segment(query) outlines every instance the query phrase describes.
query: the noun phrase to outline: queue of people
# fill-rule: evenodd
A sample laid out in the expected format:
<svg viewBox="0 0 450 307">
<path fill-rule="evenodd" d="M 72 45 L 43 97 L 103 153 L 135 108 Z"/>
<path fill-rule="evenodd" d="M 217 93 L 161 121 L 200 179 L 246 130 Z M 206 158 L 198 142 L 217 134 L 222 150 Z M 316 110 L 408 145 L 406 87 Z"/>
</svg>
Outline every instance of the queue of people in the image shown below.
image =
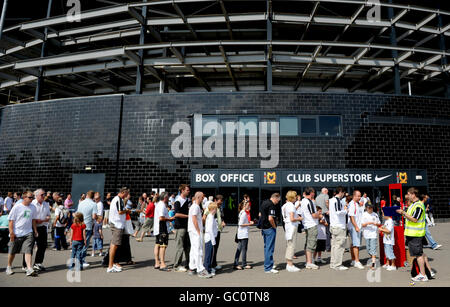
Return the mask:
<svg viewBox="0 0 450 307">
<path fill-rule="evenodd" d="M 13 275 L 12 264 L 17 253 L 23 253 L 23 268 L 28 276 L 35 276 L 45 268 L 43 264 L 47 245 L 47 231 L 54 228 L 54 250 L 72 248 L 70 269 L 82 270 L 88 268 L 87 251 L 93 238 L 92 258 L 98 251 L 107 266 L 107 273 L 122 273 L 121 261 L 133 265 L 129 240 L 130 236 L 135 237 L 137 242 L 142 242 L 145 234 L 155 236 L 154 256 L 155 260 L 154 268 L 166 272 L 183 272 L 203 278 L 211 278 L 222 268 L 217 262 L 220 234 L 226 224 L 223 220 L 223 195 L 206 198 L 202 192 L 196 192 L 191 200 L 189 185 L 182 184 L 179 188 L 178 196 L 164 192 L 160 194 L 152 193 L 149 198 L 145 192 L 134 206 L 130 199 L 130 190 L 124 186 L 114 198 L 109 192 L 102 203 L 99 192 L 89 191 L 81 196 L 76 210 L 74 210 L 71 195 L 63 202 L 60 193 L 46 193 L 43 189 L 22 192 L 22 198 L 10 201 L 15 195 L 8 193 L 7 199 L 3 200 L 1 213 L 8 216 L 10 238 L 6 274 Z M 257 226 L 261 231 L 264 243 L 264 272 L 272 274 L 279 273 L 273 261 L 278 219 L 282 220 L 286 245 L 285 255 L 287 272 L 294 273 L 302 270 L 294 264 L 298 232 L 305 231 L 305 269 L 318 270 L 318 265 L 327 263 L 322 257 L 323 251 L 331 252 L 330 268 L 339 271 L 349 270 L 342 262 L 347 240 L 350 239 L 351 266 L 361 270 L 365 268 L 360 259 L 360 249 L 364 237 L 370 260 L 368 265 L 373 271 L 376 267 L 378 234 L 382 234 L 386 263 L 383 267 L 390 271 L 396 271 L 394 250 L 395 240 L 393 219 L 382 211 L 380 216 L 374 212 L 374 207 L 367 195 L 356 190 L 349 196 L 342 187 L 337 187 L 332 198 L 328 197 L 328 189 L 323 188 L 319 197 L 315 198 L 315 190 L 308 186 L 300 197 L 295 190 L 285 194 L 286 202 L 281 208 L 281 217 L 277 216 L 276 206 L 281 202 L 281 194 L 275 193 L 261 204 L 258 225 L 251 220 L 249 215 L 251 203 L 247 194 L 239 205 L 237 229 L 235 239 L 237 245 L 232 269 L 241 270 L 253 268 L 247 262 L 247 254 L 250 226 Z M 423 237 L 427 237 L 427 208 L 419 198 L 418 189 L 410 188 L 405 196 L 405 210 L 397 210 L 405 219 L 405 236 L 410 255 L 416 257 L 421 273 L 412 279 L 415 281 L 427 281 L 425 267 L 435 276 L 423 251 Z M 175 255 L 172 269 L 167 264 L 165 258 L 172 229 L 175 234 Z M 108 253 L 103 255 L 103 231 L 108 228 L 112 235 Z M 32 254 L 35 244 L 37 248 L 33 266 Z"/>
</svg>

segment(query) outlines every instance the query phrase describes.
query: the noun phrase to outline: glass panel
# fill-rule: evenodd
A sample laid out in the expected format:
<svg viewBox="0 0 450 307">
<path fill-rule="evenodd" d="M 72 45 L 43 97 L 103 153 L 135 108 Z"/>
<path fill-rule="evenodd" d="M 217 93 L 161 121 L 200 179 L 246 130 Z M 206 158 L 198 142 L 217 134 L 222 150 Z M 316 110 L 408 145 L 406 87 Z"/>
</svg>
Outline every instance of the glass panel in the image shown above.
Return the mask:
<svg viewBox="0 0 450 307">
<path fill-rule="evenodd" d="M 203 117 L 202 122 L 203 136 L 208 136 L 217 135 L 218 127 L 217 128 L 218 118 L 216 117 Z"/>
<path fill-rule="evenodd" d="M 302 118 L 301 121 L 301 133 L 304 134 L 315 134 L 316 132 L 316 119 L 314 118 Z"/>
<path fill-rule="evenodd" d="M 325 136 L 339 136 L 341 135 L 340 128 L 341 125 L 339 116 L 319 116 L 319 125 L 320 135 Z"/>
<path fill-rule="evenodd" d="M 258 131 L 257 129 L 258 125 L 258 121 L 257 117 L 240 117 L 239 120 L 239 135 L 242 136 L 257 136 Z"/>
<path fill-rule="evenodd" d="M 280 135 L 283 136 L 297 136 L 298 134 L 298 118 L 296 117 L 280 117 Z"/>
</svg>

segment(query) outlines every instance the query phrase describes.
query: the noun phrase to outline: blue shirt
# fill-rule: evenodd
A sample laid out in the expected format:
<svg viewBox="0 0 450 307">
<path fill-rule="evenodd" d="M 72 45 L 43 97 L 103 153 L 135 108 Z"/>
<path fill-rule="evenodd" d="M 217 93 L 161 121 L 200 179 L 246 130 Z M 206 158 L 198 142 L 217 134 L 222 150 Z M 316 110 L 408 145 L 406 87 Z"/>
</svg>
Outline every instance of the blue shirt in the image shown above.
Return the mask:
<svg viewBox="0 0 450 307">
<path fill-rule="evenodd" d="M 95 222 L 94 226 L 93 227 L 93 238 L 101 238 L 100 231 L 102 228 L 102 223 Z"/>
<path fill-rule="evenodd" d="M 91 199 L 90 198 L 86 198 L 85 200 L 81 202 L 78 206 L 77 212 L 81 212 L 82 213 L 84 218 L 84 222 L 86 225 L 86 230 L 92 230 L 94 222 L 92 216 L 94 213 L 97 214 L 97 206 L 95 202 Z"/>
</svg>

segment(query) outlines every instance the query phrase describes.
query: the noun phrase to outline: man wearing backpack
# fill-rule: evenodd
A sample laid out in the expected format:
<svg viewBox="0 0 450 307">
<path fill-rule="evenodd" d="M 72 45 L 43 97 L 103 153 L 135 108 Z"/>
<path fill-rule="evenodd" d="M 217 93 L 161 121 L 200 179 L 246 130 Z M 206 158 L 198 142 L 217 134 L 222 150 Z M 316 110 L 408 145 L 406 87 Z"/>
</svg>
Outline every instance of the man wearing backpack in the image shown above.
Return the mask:
<svg viewBox="0 0 450 307">
<path fill-rule="evenodd" d="M 68 245 L 66 241 L 65 230 L 66 227 L 69 220 L 69 209 L 65 208 L 63 204 L 62 199 L 58 199 L 56 203 L 57 203 L 57 207 L 55 211 L 55 220 L 53 226 L 55 229 L 55 249 L 53 250 L 61 250 L 61 245 L 63 249 L 67 249 Z"/>
</svg>

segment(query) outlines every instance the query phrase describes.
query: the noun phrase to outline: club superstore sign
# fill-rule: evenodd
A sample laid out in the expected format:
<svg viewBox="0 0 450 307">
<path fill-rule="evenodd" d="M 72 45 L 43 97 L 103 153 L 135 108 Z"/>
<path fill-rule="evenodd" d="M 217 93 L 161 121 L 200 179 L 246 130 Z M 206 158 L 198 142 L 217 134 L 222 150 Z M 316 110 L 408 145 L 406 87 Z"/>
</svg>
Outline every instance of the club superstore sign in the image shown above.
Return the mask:
<svg viewBox="0 0 450 307">
<path fill-rule="evenodd" d="M 345 186 L 387 186 L 388 184 L 401 183 L 410 186 L 427 186 L 427 176 L 425 170 L 313 170 L 309 169 L 295 170 L 263 170 L 259 169 L 245 170 L 229 170 L 221 169 L 209 170 L 193 169 L 191 175 L 191 185 L 194 187 L 216 187 L 237 186 L 248 187 L 271 186 L 334 186 L 342 185 Z"/>
</svg>

